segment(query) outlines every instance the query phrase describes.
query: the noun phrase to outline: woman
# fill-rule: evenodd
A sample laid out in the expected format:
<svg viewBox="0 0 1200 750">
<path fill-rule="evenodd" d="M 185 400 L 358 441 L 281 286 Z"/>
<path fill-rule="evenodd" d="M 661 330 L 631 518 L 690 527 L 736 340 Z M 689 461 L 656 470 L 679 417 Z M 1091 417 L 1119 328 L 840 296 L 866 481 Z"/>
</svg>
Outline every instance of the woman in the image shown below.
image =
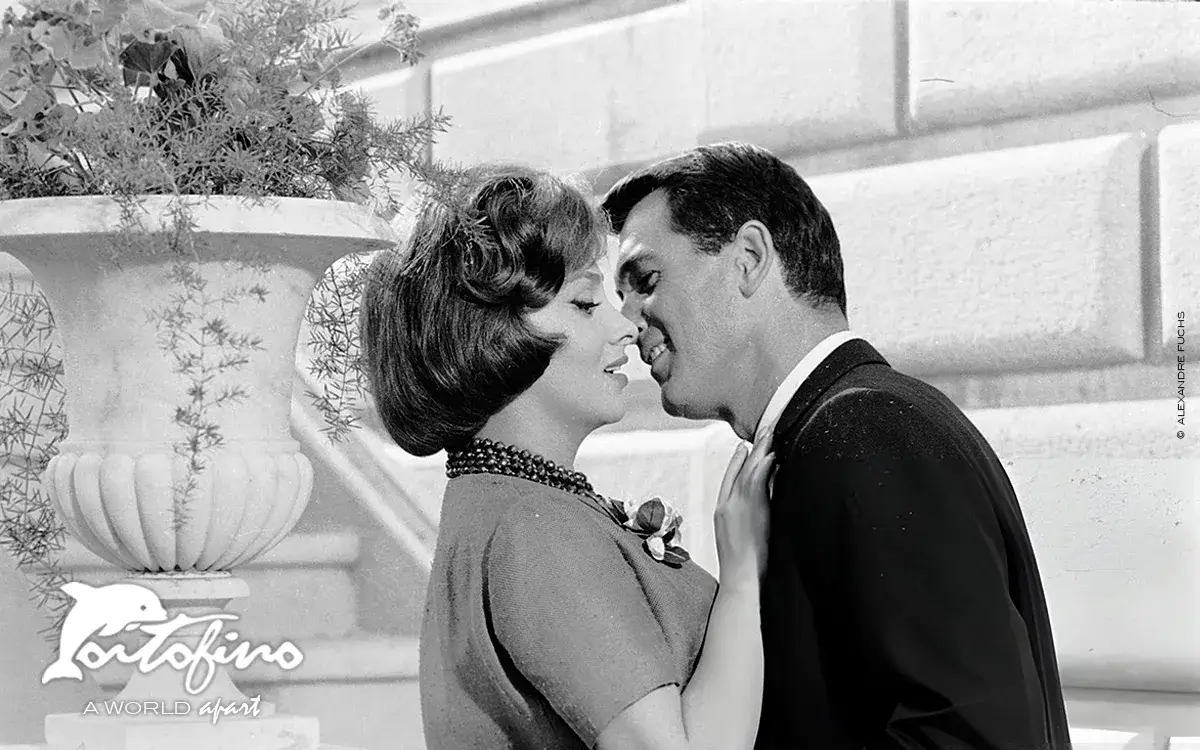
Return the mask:
<svg viewBox="0 0 1200 750">
<path fill-rule="evenodd" d="M 595 429 L 623 418 L 625 377 L 617 372 L 638 332 L 606 299 L 598 263 L 605 253 L 606 224 L 586 195 L 551 175 L 520 167 L 477 171 L 463 204 L 431 203 L 420 216 L 404 253 L 382 253 L 370 268 L 362 305 L 361 334 L 377 409 L 393 440 L 408 453 L 425 456 L 447 449 L 447 483 L 421 635 L 420 678 L 425 739 L 430 750 L 483 748 L 746 749 L 754 743 L 761 701 L 762 669 L 758 584 L 765 556 L 767 445 L 738 449 L 726 473 L 715 518 L 721 585 L 693 562 L 670 556 L 669 533 L 647 540 L 620 524 L 620 505 L 598 495 L 573 465 L 580 443 Z"/>
</svg>

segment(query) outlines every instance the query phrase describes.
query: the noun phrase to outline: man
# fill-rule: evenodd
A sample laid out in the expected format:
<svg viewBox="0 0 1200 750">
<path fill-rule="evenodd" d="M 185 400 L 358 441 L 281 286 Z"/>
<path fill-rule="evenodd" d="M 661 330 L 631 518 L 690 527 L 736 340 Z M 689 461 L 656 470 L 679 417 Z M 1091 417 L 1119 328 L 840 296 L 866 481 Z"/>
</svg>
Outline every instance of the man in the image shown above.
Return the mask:
<svg viewBox="0 0 1200 750">
<path fill-rule="evenodd" d="M 726 421 L 746 441 L 772 436 L 777 468 L 771 498 L 771 538 L 760 598 L 767 674 L 757 748 L 955 748 L 1020 750 L 1069 748 L 1067 723 L 1044 593 L 1021 511 L 1008 477 L 992 449 L 959 409 L 935 388 L 893 370 L 875 348 L 849 331 L 839 242 L 829 214 L 797 173 L 767 151 L 739 143 L 698 148 L 627 176 L 607 194 L 603 204 L 620 238 L 617 283 L 625 314 L 639 326 L 639 344 L 670 415 Z"/>
</svg>

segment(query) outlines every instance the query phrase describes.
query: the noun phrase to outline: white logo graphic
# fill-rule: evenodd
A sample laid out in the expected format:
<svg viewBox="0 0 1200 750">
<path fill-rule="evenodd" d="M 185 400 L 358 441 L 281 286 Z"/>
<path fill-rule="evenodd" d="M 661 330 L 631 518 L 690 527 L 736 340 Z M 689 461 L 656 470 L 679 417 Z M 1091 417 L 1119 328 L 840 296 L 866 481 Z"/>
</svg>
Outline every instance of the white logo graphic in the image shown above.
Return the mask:
<svg viewBox="0 0 1200 750">
<path fill-rule="evenodd" d="M 303 662 L 303 654 L 290 642 L 285 641 L 275 650 L 264 644 L 251 649 L 249 643 L 241 642 L 230 652 L 224 644 L 209 650 L 219 639 L 230 642 L 237 641 L 237 632 L 222 633 L 222 621 L 239 619 L 237 615 L 220 613 L 195 618 L 180 613 L 169 621 L 159 598 L 153 591 L 137 584 L 114 584 L 98 587 L 79 582 L 68 582 L 60 588 L 75 600 L 63 626 L 60 636 L 58 658 L 42 673 L 42 685 L 56 679 L 84 679 L 79 664 L 91 669 L 98 669 L 114 659 L 125 664 L 135 664 L 144 675 L 165 663 L 177 670 L 187 670 L 185 689 L 193 696 L 203 691 L 215 675 L 215 665 L 232 665 L 244 670 L 257 656 L 288 671 Z M 132 654 L 127 654 L 124 644 L 117 644 L 106 650 L 89 640 L 93 635 L 110 636 L 123 631 L 141 630 L 152 637 Z M 202 622 L 210 622 L 195 650 L 178 641 L 159 652 L 173 634 L 180 629 Z M 192 684 L 197 668 L 202 663 L 208 668 L 199 686 Z"/>
<path fill-rule="evenodd" d="M 59 678 L 83 679 L 83 674 L 73 658 L 85 641 L 98 631 L 100 636 L 111 636 L 124 629 L 134 630 L 143 622 L 164 622 L 168 617 L 155 593 L 143 587 L 130 584 L 114 584 L 98 588 L 79 582 L 68 582 L 60 588 L 75 600 L 63 626 L 59 642 L 59 658 L 43 672 L 42 685 Z"/>
</svg>

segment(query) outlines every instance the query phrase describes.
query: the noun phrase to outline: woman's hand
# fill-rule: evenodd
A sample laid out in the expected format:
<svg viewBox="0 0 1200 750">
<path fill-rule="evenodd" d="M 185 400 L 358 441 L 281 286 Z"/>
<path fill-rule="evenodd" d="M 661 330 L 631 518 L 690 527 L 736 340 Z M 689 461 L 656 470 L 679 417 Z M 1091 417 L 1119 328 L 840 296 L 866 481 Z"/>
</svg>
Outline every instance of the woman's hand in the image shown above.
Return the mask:
<svg viewBox="0 0 1200 750">
<path fill-rule="evenodd" d="M 766 565 L 769 518 L 769 482 L 774 460 L 769 436 L 754 445 L 753 450 L 749 452 L 744 444 L 740 445 L 733 455 L 725 473 L 714 515 L 715 537 L 718 555 L 720 581 L 722 586 L 758 585 L 760 577 Z"/>
<path fill-rule="evenodd" d="M 623 710 L 600 734 L 596 750 L 725 750 L 754 747 L 761 710 L 764 668 L 760 613 L 759 579 L 765 567 L 768 529 L 768 498 L 773 456 L 768 438 L 748 451 L 744 444 L 737 449 L 725 473 L 714 516 L 721 581 L 710 613 L 705 639 L 695 671 L 682 692 L 674 684 L 658 688 Z"/>
</svg>

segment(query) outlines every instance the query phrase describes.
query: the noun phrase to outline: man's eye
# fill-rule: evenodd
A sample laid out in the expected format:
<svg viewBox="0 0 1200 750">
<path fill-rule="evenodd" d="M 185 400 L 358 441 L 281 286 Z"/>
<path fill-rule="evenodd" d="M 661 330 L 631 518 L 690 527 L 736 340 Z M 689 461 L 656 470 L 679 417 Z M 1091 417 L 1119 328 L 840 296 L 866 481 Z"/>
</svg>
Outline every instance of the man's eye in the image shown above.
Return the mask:
<svg viewBox="0 0 1200 750">
<path fill-rule="evenodd" d="M 578 308 L 582 310 L 586 313 L 591 314 L 592 310 L 593 310 L 600 305 L 596 302 L 576 301 L 573 304 Z"/>
<path fill-rule="evenodd" d="M 655 287 L 658 281 L 659 276 L 659 272 L 652 271 L 641 275 L 637 279 L 637 288 L 640 293 L 647 293 Z"/>
</svg>

